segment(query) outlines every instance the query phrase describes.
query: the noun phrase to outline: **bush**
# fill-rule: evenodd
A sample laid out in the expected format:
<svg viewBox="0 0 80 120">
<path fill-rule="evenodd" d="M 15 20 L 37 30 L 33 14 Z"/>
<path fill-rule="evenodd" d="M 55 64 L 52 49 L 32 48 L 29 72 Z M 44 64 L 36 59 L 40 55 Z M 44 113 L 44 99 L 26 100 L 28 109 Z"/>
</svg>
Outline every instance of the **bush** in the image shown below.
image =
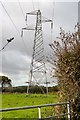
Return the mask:
<svg viewBox="0 0 80 120">
<path fill-rule="evenodd" d="M 77 30 L 79 30 L 75 33 L 71 33 L 73 34 L 69 33 L 71 32 L 67 33 L 61 28 L 60 29 L 60 33 L 59 37 L 56 38 L 59 40 L 53 41 L 55 42 L 50 45 L 51 49 L 52 47 L 53 53 L 54 56 L 52 56 L 54 59 L 49 60 L 51 64 L 52 64 L 55 71 L 55 75 L 57 76 L 58 80 L 59 87 L 60 93 L 59 99 L 61 103 L 61 99 L 63 101 L 70 101 L 71 105 L 72 116 L 72 120 L 77 120 L 77 116 L 79 115 L 80 110 L 79 108 L 79 112 L 77 111 L 76 106 L 78 103 L 79 106 L 79 99 L 78 99 L 80 96 L 80 26 L 78 22 L 77 26 Z M 77 102 L 77 103 L 76 105 L 76 100 Z"/>
</svg>

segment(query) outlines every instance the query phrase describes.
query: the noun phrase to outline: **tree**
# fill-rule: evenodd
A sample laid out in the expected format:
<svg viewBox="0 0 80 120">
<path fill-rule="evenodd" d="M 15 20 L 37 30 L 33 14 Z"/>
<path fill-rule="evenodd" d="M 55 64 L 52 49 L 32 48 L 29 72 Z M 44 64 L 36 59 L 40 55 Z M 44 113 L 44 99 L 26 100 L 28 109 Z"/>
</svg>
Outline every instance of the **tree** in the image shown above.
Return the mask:
<svg viewBox="0 0 80 120">
<path fill-rule="evenodd" d="M 63 101 L 67 101 L 69 100 L 71 104 L 72 118 L 72 120 L 76 120 L 80 119 L 79 117 L 80 109 L 79 101 L 80 97 L 80 27 L 79 22 L 76 27 L 77 27 L 77 32 L 71 33 L 67 33 L 61 28 L 60 27 L 60 32 L 59 36 L 56 41 L 53 42 L 55 43 L 50 44 L 50 46 L 52 49 L 52 56 L 49 57 L 51 58 L 47 60 L 53 65 L 53 69 L 55 70 L 55 75 L 58 79 L 59 88 L 60 92 L 62 98 L 59 98 L 60 102 Z"/>
<path fill-rule="evenodd" d="M 9 77 L 4 76 L 0 76 L 0 82 L 2 90 L 3 93 L 3 91 L 5 86 L 12 86 L 11 83 L 11 79 L 7 78 Z"/>
</svg>

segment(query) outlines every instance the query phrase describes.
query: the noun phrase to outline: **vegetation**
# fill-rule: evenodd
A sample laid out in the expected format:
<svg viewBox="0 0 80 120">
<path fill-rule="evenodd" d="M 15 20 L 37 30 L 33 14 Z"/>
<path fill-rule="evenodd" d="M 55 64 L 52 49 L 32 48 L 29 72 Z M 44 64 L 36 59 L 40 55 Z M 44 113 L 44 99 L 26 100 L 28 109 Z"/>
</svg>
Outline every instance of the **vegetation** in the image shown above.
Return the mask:
<svg viewBox="0 0 80 120">
<path fill-rule="evenodd" d="M 8 77 L 4 76 L 0 76 L 0 82 L 1 86 L 2 90 L 1 88 L 2 92 L 4 91 L 4 87 L 7 86 L 11 87 L 12 85 L 11 86 L 11 81 Z"/>
<path fill-rule="evenodd" d="M 6 87 L 4 88 L 4 92 L 15 93 L 26 93 L 27 91 L 27 87 L 25 86 L 18 86 L 16 87 Z M 42 88 L 45 94 L 46 92 L 46 87 L 42 86 L 36 86 L 38 85 L 34 86 L 30 86 L 29 93 L 31 93 L 36 94 L 34 93 L 39 94 L 44 94 L 42 92 Z M 48 91 L 51 92 L 57 92 L 58 90 L 58 86 L 54 86 L 52 87 L 48 87 Z"/>
<path fill-rule="evenodd" d="M 61 27 L 60 30 L 60 34 L 56 41 L 53 42 L 55 43 L 50 44 L 51 49 L 52 47 L 53 53 L 54 56 L 51 56 L 51 59 L 49 61 L 53 66 L 53 67 L 55 70 L 55 75 L 58 79 L 59 88 L 60 92 L 60 96 L 59 100 L 60 102 L 63 101 L 70 101 L 71 105 L 72 119 L 73 120 L 79 120 L 80 118 L 80 27 L 79 22 L 76 27 L 77 27 L 77 32 L 71 33 L 66 33 Z M 61 112 L 61 109 L 60 110 Z"/>
<path fill-rule="evenodd" d="M 56 103 L 58 99 L 57 93 L 54 93 L 47 96 L 44 94 L 45 95 L 39 94 L 28 94 L 30 95 L 15 93 L 17 94 L 11 94 L 5 93 L 7 94 L 2 94 L 2 108 L 10 108 L 14 107 L 29 106 L 38 105 L 45 104 Z M 28 110 L 22 110 L 18 111 L 4 112 L 2 114 L 2 118 L 38 118 L 38 109 L 32 109 Z M 46 107 L 42 108 L 41 107 L 41 111 L 42 117 L 47 117 L 52 115 L 53 113 L 53 107 L 49 107 L 45 108 Z"/>
</svg>

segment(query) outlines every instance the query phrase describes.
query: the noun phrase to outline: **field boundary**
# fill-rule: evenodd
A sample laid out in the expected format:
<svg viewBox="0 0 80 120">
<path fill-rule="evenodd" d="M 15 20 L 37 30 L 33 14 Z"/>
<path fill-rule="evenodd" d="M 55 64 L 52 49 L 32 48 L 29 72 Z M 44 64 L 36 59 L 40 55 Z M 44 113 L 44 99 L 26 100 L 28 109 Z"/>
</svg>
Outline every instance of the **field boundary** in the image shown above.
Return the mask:
<svg viewBox="0 0 80 120">
<path fill-rule="evenodd" d="M 26 106 L 13 108 L 0 109 L 0 112 L 6 112 L 10 111 L 19 110 L 29 109 L 33 109 L 38 108 L 38 118 L 41 119 L 42 119 L 41 116 L 41 108 L 43 107 L 54 106 L 52 107 L 56 106 L 67 105 L 67 113 L 58 115 L 59 116 L 66 116 L 67 115 L 68 120 L 71 120 L 70 105 L 70 103 L 68 102 L 61 102 L 61 103 L 47 104 L 40 105 L 32 106 Z M 48 117 L 51 118 L 58 117 L 56 116 L 50 116 L 52 117 Z"/>
</svg>

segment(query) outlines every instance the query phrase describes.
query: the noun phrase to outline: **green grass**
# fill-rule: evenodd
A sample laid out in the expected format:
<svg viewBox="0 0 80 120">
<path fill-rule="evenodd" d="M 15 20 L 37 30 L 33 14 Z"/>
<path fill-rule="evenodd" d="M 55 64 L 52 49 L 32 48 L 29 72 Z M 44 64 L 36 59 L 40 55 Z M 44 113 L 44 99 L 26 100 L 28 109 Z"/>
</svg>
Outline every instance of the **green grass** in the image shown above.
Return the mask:
<svg viewBox="0 0 80 120">
<path fill-rule="evenodd" d="M 56 103 L 58 98 L 57 94 L 55 92 L 52 96 L 52 94 L 47 96 L 46 95 L 36 94 L 30 95 L 32 94 L 28 95 L 24 94 L 20 94 L 16 93 L 17 94 L 3 94 L 2 97 L 2 108 L 9 108 L 16 107 L 29 106 L 38 105 L 45 104 Z M 34 109 L 23 110 L 17 111 L 13 111 L 3 112 L 2 115 L 3 118 L 38 118 L 38 109 L 36 108 Z M 41 108 L 42 117 L 45 117 L 51 115 L 53 112 L 53 107 L 48 107 L 46 108 Z M 1 97 L 1 93 L 0 95 Z"/>
</svg>

